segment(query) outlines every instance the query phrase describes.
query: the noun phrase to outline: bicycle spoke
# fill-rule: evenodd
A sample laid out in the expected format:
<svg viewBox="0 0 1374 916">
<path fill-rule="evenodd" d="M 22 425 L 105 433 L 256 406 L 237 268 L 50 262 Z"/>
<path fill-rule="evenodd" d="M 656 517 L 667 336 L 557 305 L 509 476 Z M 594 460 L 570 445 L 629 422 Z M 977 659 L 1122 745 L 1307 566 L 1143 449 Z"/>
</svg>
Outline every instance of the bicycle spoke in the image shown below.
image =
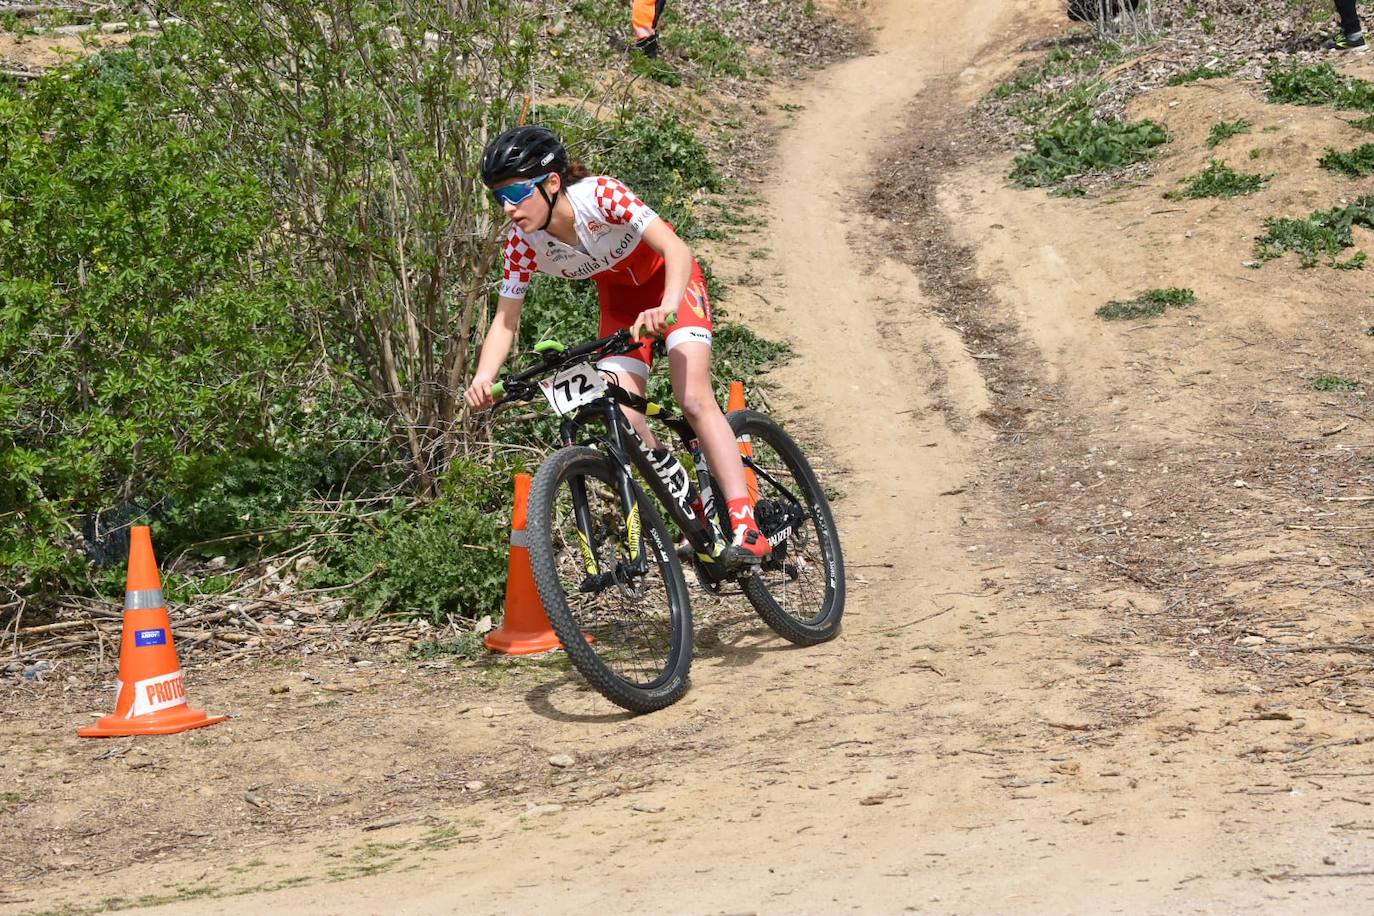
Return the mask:
<svg viewBox="0 0 1374 916">
<path fill-rule="evenodd" d="M 636 561 L 627 537 L 618 494 L 610 483 L 587 475 L 582 477 L 593 527 L 588 541 L 598 574 L 614 573 L 614 580 L 592 592 L 580 591 L 588 576 L 586 550 L 576 524 L 570 487 L 561 487 L 555 505 L 553 538 L 560 579 L 571 616 L 590 641 L 590 648 L 614 675 L 638 687 L 654 683 L 667 668 L 673 648 L 673 623 L 661 559 L 655 556 L 650 542 L 641 536 L 643 574 L 632 574 Z"/>
</svg>

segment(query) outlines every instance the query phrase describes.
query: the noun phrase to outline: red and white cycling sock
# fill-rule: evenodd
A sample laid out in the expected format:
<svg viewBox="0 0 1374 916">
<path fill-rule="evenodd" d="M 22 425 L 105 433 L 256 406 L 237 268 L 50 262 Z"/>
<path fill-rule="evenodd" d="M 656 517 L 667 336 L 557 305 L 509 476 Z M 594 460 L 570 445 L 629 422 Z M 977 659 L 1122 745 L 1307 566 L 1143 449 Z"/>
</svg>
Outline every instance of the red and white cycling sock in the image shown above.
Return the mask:
<svg viewBox="0 0 1374 916">
<path fill-rule="evenodd" d="M 748 497 L 728 500 L 727 507 L 731 521 L 732 534 L 737 533 L 740 528 L 751 529 L 757 529 L 753 506 Z"/>
</svg>

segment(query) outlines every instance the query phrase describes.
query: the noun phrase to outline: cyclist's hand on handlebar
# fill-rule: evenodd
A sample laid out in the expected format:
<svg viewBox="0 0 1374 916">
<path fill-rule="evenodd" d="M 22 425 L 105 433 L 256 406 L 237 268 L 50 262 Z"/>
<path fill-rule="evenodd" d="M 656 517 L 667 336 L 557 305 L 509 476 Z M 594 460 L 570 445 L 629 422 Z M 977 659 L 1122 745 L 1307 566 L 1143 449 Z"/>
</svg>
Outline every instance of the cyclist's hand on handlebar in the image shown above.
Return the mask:
<svg viewBox="0 0 1374 916">
<path fill-rule="evenodd" d="M 469 406 L 474 410 L 484 410 L 490 408 L 494 401 L 494 395 L 492 389 L 494 379 L 480 375 L 475 377 L 465 393 L 465 398 Z"/>
<path fill-rule="evenodd" d="M 632 338 L 639 339 L 641 326 L 648 333 L 655 336 L 660 336 L 675 322 L 676 306 L 663 305 L 641 312 L 630 326 Z"/>
</svg>

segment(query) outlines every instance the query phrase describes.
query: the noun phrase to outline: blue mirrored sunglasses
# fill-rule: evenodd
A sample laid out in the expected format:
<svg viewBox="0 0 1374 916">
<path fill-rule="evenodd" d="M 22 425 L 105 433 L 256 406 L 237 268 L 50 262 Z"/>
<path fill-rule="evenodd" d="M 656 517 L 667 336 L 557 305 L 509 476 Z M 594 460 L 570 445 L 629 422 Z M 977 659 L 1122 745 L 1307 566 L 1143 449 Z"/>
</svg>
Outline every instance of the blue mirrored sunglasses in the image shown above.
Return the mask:
<svg viewBox="0 0 1374 916">
<path fill-rule="evenodd" d="M 493 190 L 493 194 L 499 207 L 505 204 L 517 205 L 521 203 L 533 194 L 536 186 L 548 178 L 552 173 L 545 174 L 525 181 L 517 182 L 501 188 Z"/>
</svg>

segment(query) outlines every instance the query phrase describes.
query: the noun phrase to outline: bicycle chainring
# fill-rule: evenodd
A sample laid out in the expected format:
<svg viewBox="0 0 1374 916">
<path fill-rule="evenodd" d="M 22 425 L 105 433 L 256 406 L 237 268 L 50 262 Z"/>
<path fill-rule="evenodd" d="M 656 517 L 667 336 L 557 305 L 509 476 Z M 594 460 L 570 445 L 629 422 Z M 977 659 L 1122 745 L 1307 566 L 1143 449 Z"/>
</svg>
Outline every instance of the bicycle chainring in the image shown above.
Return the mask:
<svg viewBox="0 0 1374 916">
<path fill-rule="evenodd" d="M 799 547 L 805 534 L 806 513 L 802 507 L 781 499 L 773 498 L 763 498 L 758 501 L 755 508 L 755 518 L 760 530 L 772 545 L 771 563 L 781 564 L 785 561 L 789 547 L 795 545 Z M 774 541 L 775 537 L 784 531 L 788 531 L 782 540 Z"/>
</svg>

